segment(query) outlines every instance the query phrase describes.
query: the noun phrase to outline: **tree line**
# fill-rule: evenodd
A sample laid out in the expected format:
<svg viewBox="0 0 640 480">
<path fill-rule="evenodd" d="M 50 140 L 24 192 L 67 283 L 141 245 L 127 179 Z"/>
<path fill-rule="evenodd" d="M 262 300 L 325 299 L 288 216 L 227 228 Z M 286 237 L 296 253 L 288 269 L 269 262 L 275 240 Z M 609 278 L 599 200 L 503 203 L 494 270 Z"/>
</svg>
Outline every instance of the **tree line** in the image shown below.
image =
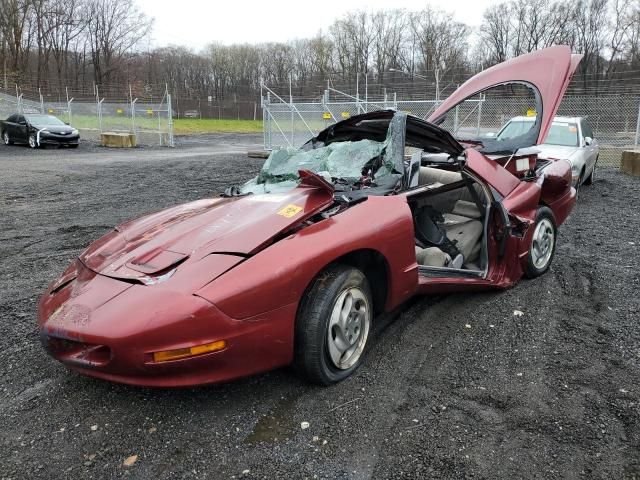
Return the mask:
<svg viewBox="0 0 640 480">
<path fill-rule="evenodd" d="M 584 54 L 577 79 L 586 91 L 607 87 L 610 82 L 622 79 L 637 83 L 640 66 L 640 0 L 508 0 L 485 9 L 480 28 L 473 28 L 461 22 L 450 12 L 430 6 L 418 11 L 392 9 L 376 11 L 353 11 L 334 21 L 327 30 L 312 37 L 279 43 L 225 45 L 215 42 L 197 52 L 179 45 L 149 49 L 148 40 L 154 21 L 138 9 L 134 0 L 3 0 L 0 16 L 0 54 L 6 83 L 18 82 L 48 88 L 67 86 L 77 89 L 98 85 L 106 88 L 131 84 L 138 88 L 168 84 L 169 89 L 184 97 L 201 98 L 213 97 L 216 101 L 254 99 L 261 83 L 285 86 L 291 78 L 297 96 L 317 94 L 319 85 L 327 80 L 351 85 L 365 77 L 372 87 L 396 86 L 409 82 L 436 85 L 443 89 L 482 69 L 515 56 L 555 44 L 569 44 L 574 52 Z"/>
</svg>

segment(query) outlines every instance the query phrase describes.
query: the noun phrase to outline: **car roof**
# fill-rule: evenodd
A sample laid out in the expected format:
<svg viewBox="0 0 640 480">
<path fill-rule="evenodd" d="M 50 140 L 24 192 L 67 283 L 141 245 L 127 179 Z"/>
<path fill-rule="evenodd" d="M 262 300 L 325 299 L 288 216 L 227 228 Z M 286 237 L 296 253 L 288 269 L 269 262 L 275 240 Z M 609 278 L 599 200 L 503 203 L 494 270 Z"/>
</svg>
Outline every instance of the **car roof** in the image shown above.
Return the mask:
<svg viewBox="0 0 640 480">
<path fill-rule="evenodd" d="M 584 117 L 576 117 L 558 116 L 553 117 L 553 122 L 577 122 Z M 535 117 L 527 116 L 518 116 L 510 119 L 510 121 L 535 121 Z"/>
</svg>

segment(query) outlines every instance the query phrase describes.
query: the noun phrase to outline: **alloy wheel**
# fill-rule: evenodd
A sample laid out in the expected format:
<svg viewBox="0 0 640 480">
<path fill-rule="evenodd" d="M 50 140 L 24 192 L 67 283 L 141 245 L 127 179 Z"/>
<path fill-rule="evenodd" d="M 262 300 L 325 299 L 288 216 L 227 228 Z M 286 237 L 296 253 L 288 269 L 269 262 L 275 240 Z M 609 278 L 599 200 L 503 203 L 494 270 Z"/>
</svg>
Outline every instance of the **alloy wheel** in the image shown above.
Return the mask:
<svg viewBox="0 0 640 480">
<path fill-rule="evenodd" d="M 544 269 L 547 265 L 551 258 L 554 248 L 555 235 L 553 225 L 549 219 L 543 218 L 538 224 L 534 232 L 531 248 L 531 255 L 534 266 L 538 269 Z"/>
<path fill-rule="evenodd" d="M 349 368 L 357 362 L 362 354 L 368 338 L 371 320 L 371 309 L 367 297 L 363 291 L 356 287 L 352 287 L 342 292 L 335 301 L 329 322 L 327 336 L 328 353 L 332 363 L 336 368 L 344 370 Z"/>
</svg>

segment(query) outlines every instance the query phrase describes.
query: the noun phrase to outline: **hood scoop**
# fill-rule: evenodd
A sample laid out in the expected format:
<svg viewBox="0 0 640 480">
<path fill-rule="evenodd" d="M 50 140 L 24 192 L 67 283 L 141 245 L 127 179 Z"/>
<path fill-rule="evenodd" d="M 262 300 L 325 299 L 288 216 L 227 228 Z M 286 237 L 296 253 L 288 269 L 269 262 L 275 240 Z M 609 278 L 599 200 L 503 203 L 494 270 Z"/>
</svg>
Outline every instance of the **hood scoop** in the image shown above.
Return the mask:
<svg viewBox="0 0 640 480">
<path fill-rule="evenodd" d="M 188 255 L 182 253 L 174 252 L 170 250 L 164 250 L 157 248 L 145 254 L 126 262 L 125 266 L 130 269 L 147 275 L 153 275 L 170 269 L 177 266 L 188 258 Z"/>
</svg>

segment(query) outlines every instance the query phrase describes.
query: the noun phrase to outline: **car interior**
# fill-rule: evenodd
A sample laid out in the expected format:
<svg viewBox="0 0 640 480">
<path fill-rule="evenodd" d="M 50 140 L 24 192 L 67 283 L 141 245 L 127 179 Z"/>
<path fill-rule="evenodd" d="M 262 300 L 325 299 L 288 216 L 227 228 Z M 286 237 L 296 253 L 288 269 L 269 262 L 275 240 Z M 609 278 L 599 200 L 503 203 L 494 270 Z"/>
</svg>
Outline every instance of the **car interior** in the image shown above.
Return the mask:
<svg viewBox="0 0 640 480">
<path fill-rule="evenodd" d="M 413 216 L 415 231 L 415 245 L 416 257 L 422 274 L 440 276 L 455 273 L 463 275 L 485 276 L 488 264 L 487 247 L 488 214 L 490 206 L 489 194 L 482 185 L 468 174 L 439 166 L 419 166 L 417 186 L 407 197 Z"/>
</svg>

